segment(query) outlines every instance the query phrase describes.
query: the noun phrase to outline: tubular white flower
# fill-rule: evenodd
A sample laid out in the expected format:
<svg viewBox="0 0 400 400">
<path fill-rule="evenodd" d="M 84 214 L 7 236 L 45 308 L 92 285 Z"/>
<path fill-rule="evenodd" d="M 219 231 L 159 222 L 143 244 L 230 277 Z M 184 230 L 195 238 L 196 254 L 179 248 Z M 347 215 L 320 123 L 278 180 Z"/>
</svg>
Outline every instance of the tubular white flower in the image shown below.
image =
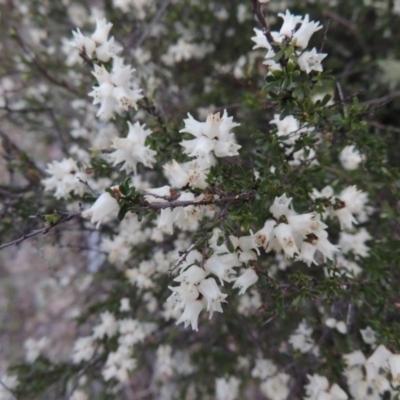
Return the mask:
<svg viewBox="0 0 400 400">
<path fill-rule="evenodd" d="M 251 285 L 255 284 L 258 280 L 258 276 L 254 269 L 249 268 L 240 276 L 236 279 L 233 288 L 240 288 L 239 295 L 243 295 Z"/>
<path fill-rule="evenodd" d="M 223 312 L 221 305 L 221 302 L 226 302 L 225 299 L 228 295 L 221 292 L 214 278 L 207 278 L 202 281 L 198 286 L 198 291 L 203 295 L 207 302 L 207 309 L 210 313 L 210 320 L 214 311 L 219 312 Z"/>
<path fill-rule="evenodd" d="M 268 50 L 267 57 L 269 58 L 274 56 L 275 54 L 271 46 L 263 32 L 259 29 L 255 28 L 253 29 L 256 34 L 256 36 L 251 37 L 251 40 L 256 43 L 255 44 L 252 49 L 264 48 Z"/>
<path fill-rule="evenodd" d="M 309 15 L 307 14 L 304 18 L 302 22 L 301 27 L 295 32 L 293 36 L 293 40 L 296 40 L 296 46 L 303 48 L 306 48 L 311 37 L 315 32 L 321 29 L 322 29 L 322 25 L 319 24 L 319 22 L 311 21 L 310 23 L 309 19 Z"/>
<path fill-rule="evenodd" d="M 191 140 L 184 140 L 179 144 L 186 149 L 183 152 L 191 157 L 197 157 L 210 164 L 213 163 L 213 154 L 218 157 L 225 157 L 239 155 L 237 150 L 242 147 L 236 144 L 235 137 L 231 130 L 240 124 L 234 123 L 232 117 L 228 117 L 226 109 L 221 118 L 219 113 L 214 114 L 209 113 L 206 122 L 201 122 L 197 121 L 188 113 L 189 118 L 184 120 L 185 124 L 185 128 L 181 129 L 180 132 L 186 132 L 196 137 Z"/>
<path fill-rule="evenodd" d="M 90 219 L 92 224 L 96 224 L 96 228 L 99 228 L 100 224 L 112 216 L 116 216 L 119 210 L 119 206 L 117 200 L 113 197 L 107 192 L 106 192 L 99 196 L 93 205 L 88 209 L 82 212 L 82 218 Z M 117 185 L 112 188 L 114 190 L 118 190 Z"/>
<path fill-rule="evenodd" d="M 99 45 L 100 45 L 107 41 L 107 38 L 111 29 L 113 25 L 113 24 L 106 21 L 106 19 L 97 19 L 96 22 L 96 27 L 95 31 L 91 36 L 92 39 Z"/>
<path fill-rule="evenodd" d="M 115 41 L 113 37 L 112 36 L 109 40 L 96 48 L 96 55 L 98 59 L 99 60 L 103 62 L 107 62 L 112 58 L 116 56 L 123 50 L 122 46 L 118 45 Z"/>
<path fill-rule="evenodd" d="M 44 185 L 46 191 L 55 191 L 54 195 L 58 199 L 64 198 L 68 199 L 71 195 L 73 193 L 79 196 L 83 196 L 86 191 L 86 186 L 78 180 L 88 181 L 91 178 L 84 172 L 80 171 L 76 162 L 71 158 L 60 161 L 53 161 L 47 165 L 46 173 L 52 176 L 42 180 L 42 184 Z"/>
<path fill-rule="evenodd" d="M 287 216 L 293 214 L 293 210 L 290 209 L 292 198 L 288 198 L 285 193 L 283 195 L 279 197 L 275 197 L 274 203 L 271 205 L 269 210 L 275 218 L 279 218 L 282 216 Z"/>
<path fill-rule="evenodd" d="M 333 399 L 331 400 L 348 400 L 349 398 L 348 396 L 340 386 L 335 383 L 330 387 L 329 394 L 333 396 Z"/>
<path fill-rule="evenodd" d="M 298 232 L 302 234 L 302 235 L 306 235 L 314 232 L 322 228 L 326 228 L 327 226 L 318 220 L 318 216 L 314 213 L 308 213 L 306 214 L 288 215 L 287 218 L 288 223 L 290 224 L 294 232 Z"/>
<path fill-rule="evenodd" d="M 176 188 L 181 188 L 189 184 L 189 175 L 184 169 L 176 160 L 172 160 L 170 163 L 166 164 L 163 166 L 164 170 L 164 173 L 167 178 L 172 186 Z"/>
<path fill-rule="evenodd" d="M 355 147 L 354 145 L 348 145 L 343 148 L 339 156 L 339 159 L 344 169 L 349 170 L 353 170 L 357 169 L 359 165 L 365 158 Z"/>
<path fill-rule="evenodd" d="M 115 166 L 122 163 L 121 170 L 125 170 L 129 173 L 133 171 L 136 175 L 137 171 L 137 164 L 141 163 L 145 166 L 151 168 L 155 162 L 155 155 L 158 153 L 145 145 L 146 138 L 152 133 L 150 129 L 145 129 L 145 125 L 141 125 L 138 121 L 133 125 L 128 121 L 129 131 L 126 138 L 115 138 L 112 145 L 112 147 L 116 150 L 108 155 L 108 158 Z"/>
<path fill-rule="evenodd" d="M 190 324 L 193 330 L 197 331 L 198 329 L 198 318 L 200 313 L 204 308 L 204 304 L 202 301 L 198 300 L 194 300 L 194 301 L 187 302 L 185 305 L 184 312 L 176 323 L 177 325 L 183 322 L 185 328 Z"/>
<path fill-rule="evenodd" d="M 353 234 L 342 232 L 340 234 L 339 245 L 343 253 L 346 254 L 349 252 L 353 252 L 355 256 L 368 257 L 370 248 L 364 242 L 372 239 L 372 238 L 365 228 L 361 228 L 357 233 Z"/>
<path fill-rule="evenodd" d="M 341 333 L 344 334 L 348 333 L 347 332 L 347 327 L 344 321 L 338 321 L 336 324 L 335 328 Z"/>
<path fill-rule="evenodd" d="M 339 247 L 334 245 L 328 241 L 328 233 L 324 230 L 323 230 L 316 232 L 317 238 L 316 246 L 318 251 L 323 255 L 324 261 L 328 259 L 332 260 L 334 256 L 334 253 L 337 253 L 339 251 Z"/>
<path fill-rule="evenodd" d="M 298 64 L 300 69 L 308 74 L 312 71 L 322 72 L 323 70 L 323 66 L 322 68 L 321 61 L 328 55 L 325 53 L 317 53 L 316 48 L 314 48 L 310 51 L 306 51 L 301 54 L 298 59 Z"/>
<path fill-rule="evenodd" d="M 371 356 L 367 359 L 367 363 L 372 364 L 378 369 L 383 366 L 386 361 L 392 356 L 392 352 L 391 352 L 383 345 L 379 345 Z"/>
<path fill-rule="evenodd" d="M 364 355 L 361 351 L 357 350 L 347 354 L 343 355 L 345 362 L 348 367 L 361 366 L 365 364 L 366 360 L 365 356 Z"/>
<path fill-rule="evenodd" d="M 131 76 L 134 71 L 130 66 L 125 66 L 122 59 L 119 57 L 114 57 L 111 73 L 106 70 L 104 66 L 95 66 L 93 74 L 96 78 L 98 80 L 99 86 L 93 87 L 93 91 L 89 93 L 89 96 L 93 97 L 93 104 L 100 104 L 100 108 L 96 115 L 106 121 L 113 117 L 115 109 L 127 110 L 131 107 L 137 108 L 137 101 L 142 98 L 141 90 L 133 89 L 131 87 Z"/>
<path fill-rule="evenodd" d="M 300 254 L 296 244 L 295 240 L 293 236 L 293 231 L 290 225 L 283 223 L 279 223 L 274 229 L 274 233 L 277 239 L 285 254 L 286 258 L 294 258 L 294 256 Z"/>
<path fill-rule="evenodd" d="M 203 268 L 201 268 L 196 265 L 193 265 L 187 269 L 180 274 L 179 276 L 174 279 L 174 281 L 179 282 L 185 282 L 191 285 L 199 284 L 202 280 L 203 281 L 207 273 L 206 272 Z M 200 289 L 199 290 L 201 293 Z"/>
<path fill-rule="evenodd" d="M 390 357 L 388 360 L 389 365 L 392 376 L 392 380 L 398 384 L 400 383 L 400 354 L 395 354 L 391 356 Z"/>
<path fill-rule="evenodd" d="M 76 29 L 78 30 L 72 32 L 74 39 L 69 44 L 73 47 L 77 48 L 80 52 L 84 50 L 89 57 L 92 57 L 93 53 L 96 49 L 96 42 L 92 39 L 85 36 L 81 33 L 80 29 Z"/>
<path fill-rule="evenodd" d="M 280 30 L 280 34 L 290 38 L 293 36 L 293 32 L 294 32 L 298 24 L 301 22 L 302 16 L 298 16 L 291 14 L 289 10 L 288 11 L 287 9 L 285 14 L 281 13 L 278 14 L 279 17 L 283 19 L 283 24 Z"/>
<path fill-rule="evenodd" d="M 265 250 L 273 234 L 274 227 L 276 226 L 276 221 L 272 220 L 267 220 L 265 223 L 263 228 L 254 234 L 254 239 L 255 243 L 259 246 L 263 246 Z"/>
<path fill-rule="evenodd" d="M 235 279 L 230 277 L 237 272 L 232 268 L 241 264 L 233 254 L 229 253 L 221 256 L 214 254 L 205 262 L 204 266 L 206 270 L 212 273 L 218 277 L 222 286 L 224 285 L 223 281 L 230 282 Z"/>
<path fill-rule="evenodd" d="M 315 244 L 308 241 L 303 241 L 300 251 L 300 255 L 297 260 L 301 260 L 304 262 L 310 267 L 312 263 L 318 265 L 318 264 L 314 259 L 315 254 L 317 250 L 317 248 Z"/>
<path fill-rule="evenodd" d="M 168 287 L 173 292 L 167 300 L 168 301 L 173 301 L 176 308 L 184 308 L 185 304 L 188 302 L 196 300 L 200 296 L 196 286 L 190 284 L 186 282 L 181 282 L 181 285 L 176 287 Z"/>
<path fill-rule="evenodd" d="M 376 340 L 376 334 L 374 330 L 370 327 L 368 325 L 368 327 L 364 329 L 360 329 L 360 332 L 362 336 L 363 342 L 372 346 L 375 346 Z"/>
<path fill-rule="evenodd" d="M 234 400 L 238 398 L 239 394 L 239 390 L 240 380 L 232 376 L 228 378 L 230 379 L 224 378 L 220 378 L 216 379 L 216 387 L 215 400 Z"/>
</svg>

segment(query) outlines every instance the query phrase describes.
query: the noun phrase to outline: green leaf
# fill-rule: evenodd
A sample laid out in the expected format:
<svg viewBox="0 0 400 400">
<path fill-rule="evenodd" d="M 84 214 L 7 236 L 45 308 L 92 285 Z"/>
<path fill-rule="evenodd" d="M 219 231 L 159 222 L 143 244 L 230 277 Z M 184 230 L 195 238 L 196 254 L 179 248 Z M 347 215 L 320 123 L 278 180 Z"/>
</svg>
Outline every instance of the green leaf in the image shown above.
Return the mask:
<svg viewBox="0 0 400 400">
<path fill-rule="evenodd" d="M 122 221 L 129 210 L 129 205 L 126 203 L 124 203 L 120 208 L 118 215 L 118 220 L 121 221 Z"/>
</svg>

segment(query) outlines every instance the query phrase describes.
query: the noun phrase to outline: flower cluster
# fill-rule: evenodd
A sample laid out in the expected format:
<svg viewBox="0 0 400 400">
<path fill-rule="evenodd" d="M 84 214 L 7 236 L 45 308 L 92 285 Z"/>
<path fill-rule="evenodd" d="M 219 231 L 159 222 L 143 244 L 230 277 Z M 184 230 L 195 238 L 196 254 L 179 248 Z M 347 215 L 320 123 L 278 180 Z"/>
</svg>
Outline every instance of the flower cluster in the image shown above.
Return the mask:
<svg viewBox="0 0 400 400">
<path fill-rule="evenodd" d="M 297 62 L 300 69 L 308 74 L 312 71 L 322 72 L 322 68 L 321 61 L 328 55 L 324 53 L 317 53 L 316 47 L 309 51 L 305 51 L 313 34 L 323 28 L 318 22 L 310 21 L 308 14 L 304 17 L 291 14 L 287 9 L 285 14 L 279 12 L 278 16 L 283 19 L 283 23 L 279 32 L 275 31 L 271 32 L 274 42 L 282 43 L 283 42 L 289 43 L 294 46 L 297 58 Z M 267 39 L 263 32 L 259 29 L 255 28 L 254 30 L 257 35 L 251 38 L 256 43 L 253 49 L 264 48 L 268 50 L 264 63 L 272 70 L 280 69 L 283 67 L 273 59 L 276 54 L 271 44 Z"/>
<path fill-rule="evenodd" d="M 128 121 L 129 131 L 126 138 L 116 138 L 113 140 L 112 147 L 116 150 L 108 155 L 108 159 L 115 165 L 122 164 L 121 170 L 126 170 L 128 173 L 133 171 L 136 175 L 137 169 L 137 165 L 139 162 L 148 167 L 152 167 L 155 162 L 155 155 L 158 153 L 145 145 L 145 140 L 152 132 L 143 125 L 137 122 L 133 125 Z"/>
<path fill-rule="evenodd" d="M 112 58 L 122 51 L 122 47 L 115 42 L 113 37 L 108 38 L 108 36 L 113 24 L 106 21 L 106 19 L 97 19 L 95 32 L 89 37 L 83 35 L 79 29 L 73 32 L 74 40 L 69 44 L 78 49 L 81 53 L 85 53 L 88 57 L 92 58 L 94 52 L 98 60 L 103 62 L 107 62 Z"/>
<path fill-rule="evenodd" d="M 78 196 L 83 196 L 86 191 L 86 186 L 81 182 L 87 182 L 91 176 L 84 171 L 80 170 L 76 162 L 71 158 L 66 158 L 59 162 L 55 161 L 48 164 L 46 171 L 51 177 L 43 179 L 42 182 L 46 191 L 54 192 L 55 197 L 59 199 L 63 198 L 66 199 L 70 198 L 72 192 L 73 193 Z"/>
<path fill-rule="evenodd" d="M 93 74 L 97 80 L 99 85 L 94 87 L 92 92 L 89 93 L 89 96 L 93 97 L 93 104 L 101 104 L 96 116 L 106 121 L 114 116 L 115 111 L 128 111 L 130 107 L 137 108 L 137 101 L 142 98 L 141 89 L 133 89 L 132 74 L 134 71 L 130 66 L 124 65 L 122 57 L 113 57 L 113 63 L 112 70 L 109 72 L 104 65 L 101 66 L 95 65 Z"/>
<path fill-rule="evenodd" d="M 297 214 L 291 206 L 292 199 L 287 197 L 285 194 L 276 198 L 273 204 L 269 209 L 274 218 L 266 221 L 263 228 L 254 234 L 254 239 L 256 243 L 264 248 L 266 252 L 273 250 L 277 252 L 283 251 L 286 258 L 294 258 L 304 261 L 309 267 L 312 263 L 319 264 L 315 257 L 319 254 L 323 263 L 328 259 L 332 259 L 338 248 L 329 242 L 326 230 L 327 226 L 322 222 L 316 213 Z"/>
</svg>

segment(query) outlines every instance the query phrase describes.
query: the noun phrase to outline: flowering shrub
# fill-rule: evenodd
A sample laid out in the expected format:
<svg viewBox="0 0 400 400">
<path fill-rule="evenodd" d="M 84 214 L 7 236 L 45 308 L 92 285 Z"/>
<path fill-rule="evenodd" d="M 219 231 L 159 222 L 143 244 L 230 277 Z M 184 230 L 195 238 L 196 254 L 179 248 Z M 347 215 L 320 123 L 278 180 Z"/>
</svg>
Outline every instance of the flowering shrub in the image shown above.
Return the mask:
<svg viewBox="0 0 400 400">
<path fill-rule="evenodd" d="M 12 244 L 22 253 L 30 241 L 56 262 L 59 275 L 50 285 L 70 290 L 69 315 L 64 317 L 72 333 L 60 346 L 50 327 L 25 337 L 23 353 L 10 354 L 0 378 L 0 399 L 238 399 L 245 398 L 330 400 L 399 399 L 400 356 L 398 283 L 399 175 L 394 81 L 370 82 L 383 73 L 375 59 L 386 57 L 398 25 L 397 4 L 379 6 L 359 0 L 350 11 L 345 1 L 290 3 L 290 10 L 278 2 L 262 0 L 156 1 L 32 2 L 20 0 L 0 4 L 4 38 L 0 80 L 2 181 L 1 230 L 5 257 L 13 257 Z M 360 31 L 366 20 L 374 26 L 375 32 Z M 366 45 L 374 38 L 380 43 Z"/>
</svg>

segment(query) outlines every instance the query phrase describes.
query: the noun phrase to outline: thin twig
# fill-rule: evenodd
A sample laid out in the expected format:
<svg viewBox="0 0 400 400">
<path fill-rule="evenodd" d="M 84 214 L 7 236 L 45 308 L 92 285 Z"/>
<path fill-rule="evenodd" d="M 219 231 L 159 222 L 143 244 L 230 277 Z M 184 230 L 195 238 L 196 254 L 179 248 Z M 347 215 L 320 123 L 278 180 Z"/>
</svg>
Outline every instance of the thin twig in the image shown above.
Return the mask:
<svg viewBox="0 0 400 400">
<path fill-rule="evenodd" d="M 268 41 L 276 52 L 280 49 L 273 45 L 275 41 L 273 37 L 267 21 L 263 12 L 261 5 L 258 0 L 250 0 L 250 1 L 252 5 L 253 13 L 256 17 L 259 23 L 262 28 L 263 33 L 266 37 Z"/>
<path fill-rule="evenodd" d="M 331 19 L 328 19 L 327 24 L 326 22 L 326 27 L 324 31 L 322 42 L 319 51 L 319 53 L 322 53 L 324 46 L 327 40 L 327 36 L 331 21 Z"/>
<path fill-rule="evenodd" d="M 98 197 L 99 195 L 99 193 L 98 193 L 90 186 L 88 182 L 83 180 L 79 177 L 77 177 L 78 181 L 86 186 L 95 197 Z"/>
<path fill-rule="evenodd" d="M 142 99 L 138 101 L 138 104 L 140 108 L 141 108 L 154 117 L 156 120 L 161 129 L 164 133 L 168 133 L 168 131 L 164 120 L 159 111 L 156 107 L 153 101 L 151 101 L 145 94 Z"/>
<path fill-rule="evenodd" d="M 157 13 L 155 15 L 152 20 L 147 26 L 144 30 L 142 34 L 135 44 L 134 46 L 135 48 L 139 48 L 147 38 L 151 32 L 153 28 L 158 22 L 165 12 L 167 8 L 171 2 L 171 0 L 164 0 L 163 2 L 158 9 Z M 130 43 L 128 43 L 128 47 L 130 47 Z"/>
<path fill-rule="evenodd" d="M 388 130 L 398 133 L 400 133 L 400 128 L 399 128 L 392 126 L 383 124 L 377 121 L 369 121 L 368 124 L 373 126 L 379 129 Z"/>
<path fill-rule="evenodd" d="M 360 102 L 360 105 L 363 106 L 368 106 L 372 105 L 385 103 L 385 104 L 400 96 L 400 91 L 394 91 L 393 93 L 377 98 L 364 101 L 365 102 Z"/>
<path fill-rule="evenodd" d="M 81 215 L 81 212 L 74 212 L 76 213 L 71 213 L 61 214 L 60 219 L 55 222 L 46 224 L 43 228 L 35 230 L 29 233 L 24 235 L 19 238 L 7 243 L 0 245 L 0 250 L 9 247 L 13 245 L 18 245 L 25 240 L 32 237 L 36 236 L 40 234 L 46 234 L 56 226 L 69 221 L 76 217 Z"/>
</svg>

